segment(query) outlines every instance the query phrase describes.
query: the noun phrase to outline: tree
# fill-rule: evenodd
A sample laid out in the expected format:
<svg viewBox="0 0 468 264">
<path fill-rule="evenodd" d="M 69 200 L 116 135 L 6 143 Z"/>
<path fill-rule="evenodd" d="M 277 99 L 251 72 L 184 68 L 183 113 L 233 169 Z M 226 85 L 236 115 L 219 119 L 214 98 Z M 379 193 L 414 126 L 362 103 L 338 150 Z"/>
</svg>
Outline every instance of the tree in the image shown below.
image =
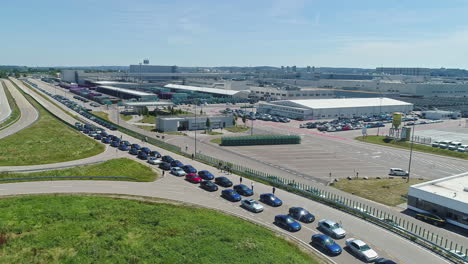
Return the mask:
<svg viewBox="0 0 468 264">
<path fill-rule="evenodd" d="M 246 120 L 247 122 L 246 115 L 243 115 L 242 117 L 242 121 L 244 124 L 245 126 L 246 124 Z"/>
<path fill-rule="evenodd" d="M 236 126 L 237 118 L 236 114 L 235 116 L 234 114 L 232 124 L 234 126 Z"/>
<path fill-rule="evenodd" d="M 207 124 L 205 124 L 208 131 L 212 130 L 211 129 L 211 123 L 210 118 L 207 118 L 206 123 Z"/>
</svg>

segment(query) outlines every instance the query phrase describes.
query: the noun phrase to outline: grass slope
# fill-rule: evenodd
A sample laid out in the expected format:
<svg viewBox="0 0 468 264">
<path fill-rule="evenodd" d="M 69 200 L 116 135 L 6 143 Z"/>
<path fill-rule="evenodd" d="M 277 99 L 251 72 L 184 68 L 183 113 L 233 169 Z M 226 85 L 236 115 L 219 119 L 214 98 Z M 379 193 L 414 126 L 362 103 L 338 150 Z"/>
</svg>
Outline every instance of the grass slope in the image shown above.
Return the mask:
<svg viewBox="0 0 468 264">
<path fill-rule="evenodd" d="M 62 176 L 116 176 L 136 178 L 139 181 L 144 181 L 146 182 L 153 181 L 159 176 L 156 172 L 150 168 L 138 162 L 125 158 L 120 158 L 111 160 L 101 163 L 92 165 L 80 166 L 64 169 L 43 171 L 28 173 L 0 173 L 0 179 L 16 178 L 35 177 Z M 112 181 L 116 179 L 108 179 Z M 1 183 L 7 183 L 5 182 L 0 182 Z"/>
<path fill-rule="evenodd" d="M 61 196 L 26 196 L 18 198 L 9 198 L 0 200 L 2 231 L 2 254 L 0 254 L 0 263 L 171 263 L 175 264 L 216 263 L 228 264 L 233 263 L 279 264 L 290 263 L 298 264 L 305 263 L 311 264 L 318 263 L 309 255 L 303 252 L 291 243 L 280 238 L 271 231 L 240 219 L 211 210 L 172 204 L 153 203 L 97 197 Z"/>
<path fill-rule="evenodd" d="M 102 119 L 109 121 L 110 121 L 109 116 L 109 114 L 105 112 L 99 111 L 92 111 L 91 113 L 101 118 Z"/>
<path fill-rule="evenodd" d="M 49 113 L 44 108 L 28 95 L 24 96 L 38 109 L 40 117 L 33 125 L 14 134 L 0 140 L 0 166 L 9 166 L 32 165 L 56 163 L 61 162 L 80 159 L 96 155 L 105 151 L 105 146 L 69 127 Z"/>
<path fill-rule="evenodd" d="M 413 144 L 413 150 L 428 153 L 439 155 L 452 157 L 456 158 L 467 159 L 468 161 L 468 153 L 457 152 L 445 149 L 442 149 L 424 145 L 418 144 Z M 406 149 L 410 149 L 411 143 L 407 142 L 397 141 L 393 140 L 388 143 L 384 142 L 385 136 L 371 136 L 363 137 L 361 136 L 354 139 L 364 142 L 382 145 L 386 146 Z"/>
<path fill-rule="evenodd" d="M 247 126 L 233 126 L 235 127 L 230 127 L 224 128 L 225 130 L 230 132 L 233 133 L 240 133 L 248 131 L 250 128 Z"/>
<path fill-rule="evenodd" d="M 406 179 L 396 178 L 391 179 L 387 178 L 385 179 L 370 179 L 366 180 L 362 179 L 356 179 L 350 180 L 342 179 L 341 181 L 334 183 L 333 187 L 349 193 L 371 200 L 390 206 L 395 206 L 406 202 L 406 198 L 409 188 L 411 185 L 423 182 L 422 180 L 412 179 L 407 184 Z"/>
<path fill-rule="evenodd" d="M 10 115 L 4 122 L 0 123 L 0 130 L 5 128 L 11 125 L 18 120 L 21 116 L 21 112 L 16 103 L 16 101 L 13 97 L 3 81 L 2 80 L 2 85 L 6 95 L 7 99 L 11 109 L 11 113 Z"/>
<path fill-rule="evenodd" d="M 126 121 L 128 121 L 132 119 L 132 115 L 126 115 L 120 114 L 120 118 Z"/>
</svg>

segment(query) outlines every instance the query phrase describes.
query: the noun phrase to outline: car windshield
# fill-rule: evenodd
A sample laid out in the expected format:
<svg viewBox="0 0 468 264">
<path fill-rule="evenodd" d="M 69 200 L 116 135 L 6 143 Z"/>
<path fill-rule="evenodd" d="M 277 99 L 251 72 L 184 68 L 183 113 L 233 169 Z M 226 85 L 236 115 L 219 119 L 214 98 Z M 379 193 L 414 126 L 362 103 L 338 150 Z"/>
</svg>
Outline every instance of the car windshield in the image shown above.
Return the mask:
<svg viewBox="0 0 468 264">
<path fill-rule="evenodd" d="M 290 217 L 286 217 L 286 223 L 290 224 L 294 222 L 296 222 Z"/>
<path fill-rule="evenodd" d="M 333 245 L 335 243 L 332 239 L 328 238 L 329 239 L 326 239 L 323 241 L 325 245 L 330 246 L 328 245 Z"/>
<path fill-rule="evenodd" d="M 360 247 L 361 252 L 362 251 L 365 251 L 370 250 L 370 247 L 366 244 Z"/>
<path fill-rule="evenodd" d="M 331 225 L 331 229 L 337 229 L 342 227 L 337 223 L 335 223 Z"/>
<path fill-rule="evenodd" d="M 300 215 L 306 215 L 310 213 L 306 210 L 302 210 L 298 213 L 300 213 Z"/>
</svg>

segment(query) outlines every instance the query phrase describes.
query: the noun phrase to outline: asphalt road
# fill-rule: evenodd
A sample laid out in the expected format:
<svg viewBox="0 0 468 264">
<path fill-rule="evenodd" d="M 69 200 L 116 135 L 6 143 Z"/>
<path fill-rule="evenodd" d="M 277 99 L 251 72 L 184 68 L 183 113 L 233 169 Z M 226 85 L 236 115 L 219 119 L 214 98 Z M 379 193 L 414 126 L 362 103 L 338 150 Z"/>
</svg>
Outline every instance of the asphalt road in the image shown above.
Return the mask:
<svg viewBox="0 0 468 264">
<path fill-rule="evenodd" d="M 283 193 L 279 196 L 286 201 L 284 208 L 290 205 L 301 205 L 308 208 L 316 214 L 318 219 L 325 217 L 341 220 L 346 228 L 353 232 L 352 235 L 360 238 L 377 248 L 379 253 L 383 255 L 393 256 L 402 263 L 445 263 L 445 261 L 440 259 L 431 253 L 399 237 L 389 233 L 368 223 L 330 208 L 306 199 L 287 193 Z M 79 192 L 98 192 L 93 186 L 100 186 L 103 188 L 99 192 L 123 193 L 145 195 L 149 192 L 158 197 L 193 202 L 199 201 L 203 204 L 209 204 L 212 199 L 204 195 L 191 197 L 186 187 L 182 187 L 178 184 L 158 187 L 153 185 L 155 183 L 126 183 L 104 182 L 98 184 L 94 181 L 90 183 L 74 182 L 60 182 L 54 182 L 54 185 L 59 187 L 49 188 L 45 187 L 44 192 L 67 192 L 71 190 Z M 450 232 L 433 227 L 420 222 L 408 217 L 408 219 L 416 222 L 428 230 L 436 229 L 434 231 L 448 238 L 452 238 L 459 243 L 466 242 L 466 239 Z M 169 154 L 185 163 L 190 163 L 199 169 L 208 169 L 212 171 L 214 169 L 198 162 L 187 161 L 184 157 L 180 157 L 174 154 Z M 304 227 L 303 231 L 295 234 L 303 236 L 301 239 L 305 242 L 309 242 L 313 228 L 308 229 Z M 345 253 L 341 256 L 347 259 L 341 260 L 336 258 L 337 263 L 361 263 L 349 255 L 348 258 Z M 160 151 L 163 155 L 168 152 L 144 143 L 139 144 Z M 265 191 L 270 188 L 255 182 L 255 188 L 265 188 Z M 125 139 L 135 143 L 135 140 L 125 135 L 121 135 Z M 32 187 L 32 191 L 41 189 L 38 184 Z M 9 186 L 3 191 L 16 191 Z M 271 224 L 273 214 L 266 219 Z M 224 208 L 227 203 L 221 200 L 225 204 L 219 204 L 220 208 Z M 354 223 L 360 223 L 362 227 L 354 227 Z M 201 194 L 205 192 L 193 187 Z M 163 179 L 156 183 L 164 183 Z M 86 184 L 81 188 L 77 188 L 82 184 Z M 26 183 L 26 186 L 36 183 Z M 164 194 L 166 189 L 170 193 Z M 113 134 L 119 135 L 119 131 Z M 165 179 L 171 179 L 168 175 Z M 315 211 L 317 210 L 323 210 L 323 212 Z M 18 191 L 24 190 L 21 187 Z M 309 234 L 304 230 L 309 230 Z M 406 249 L 411 249 L 408 253 Z M 194 186 L 189 183 L 188 186 Z M 258 164 L 262 166 L 266 164 Z M 61 186 L 65 186 L 63 190 Z M 287 199 L 283 198 L 291 196 Z M 212 153 L 209 154 L 216 156 Z"/>
<path fill-rule="evenodd" d="M 1 123 L 7 119 L 11 114 L 11 108 L 9 104 L 8 99 L 6 96 L 4 88 L 2 84 L 3 84 L 3 79 L 0 79 L 0 123 Z"/>
<path fill-rule="evenodd" d="M 29 102 L 13 85 L 8 79 L 4 81 L 12 96 L 15 100 L 18 107 L 21 113 L 21 118 L 10 126 L 0 131 L 0 138 L 3 138 L 13 134 L 31 125 L 38 119 L 39 115 L 38 111 L 32 106 Z"/>
</svg>

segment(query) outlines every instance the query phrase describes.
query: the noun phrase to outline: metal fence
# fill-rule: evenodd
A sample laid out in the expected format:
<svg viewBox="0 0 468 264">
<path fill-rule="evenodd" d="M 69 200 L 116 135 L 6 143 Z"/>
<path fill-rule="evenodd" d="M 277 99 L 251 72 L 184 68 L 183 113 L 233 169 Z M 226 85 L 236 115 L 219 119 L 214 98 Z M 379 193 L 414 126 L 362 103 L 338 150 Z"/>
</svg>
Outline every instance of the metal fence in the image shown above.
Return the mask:
<svg viewBox="0 0 468 264">
<path fill-rule="evenodd" d="M 211 165 L 224 168 L 228 167 L 230 171 L 235 173 L 282 189 L 322 203 L 359 217 L 371 222 L 408 239 L 425 247 L 455 263 L 463 263 L 463 259 L 450 251 L 458 251 L 468 256 L 468 248 L 464 245 L 460 245 L 441 236 L 427 230 L 420 226 L 398 216 L 351 199 L 333 193 L 325 190 L 310 186 L 306 184 L 295 182 L 295 180 L 288 179 L 228 162 L 199 153 L 196 153 L 195 158 Z"/>
</svg>

